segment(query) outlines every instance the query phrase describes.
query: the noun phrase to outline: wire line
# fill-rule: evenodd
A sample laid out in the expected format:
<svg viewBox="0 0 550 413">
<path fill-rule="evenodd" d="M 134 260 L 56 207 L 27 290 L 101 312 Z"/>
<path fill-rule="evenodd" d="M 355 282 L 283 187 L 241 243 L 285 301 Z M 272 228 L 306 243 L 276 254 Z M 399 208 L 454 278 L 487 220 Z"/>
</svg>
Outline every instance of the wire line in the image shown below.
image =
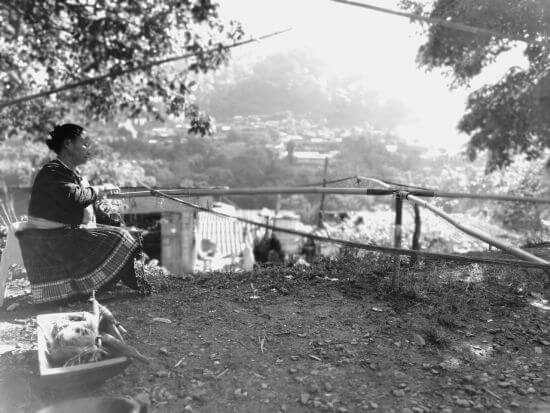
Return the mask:
<svg viewBox="0 0 550 413">
<path fill-rule="evenodd" d="M 37 93 L 6 101 L 0 101 L 0 110 L 6 107 L 11 106 L 39 98 L 51 95 L 59 92 L 68 90 L 109 78 L 114 78 L 131 73 L 147 69 L 156 66 L 176 61 L 186 59 L 201 54 L 205 54 L 217 51 L 221 49 L 229 49 L 234 48 L 269 38 L 290 31 L 291 27 L 286 29 L 270 33 L 231 44 L 209 49 L 204 52 L 194 52 L 168 58 L 147 63 L 133 68 L 117 71 L 112 71 L 108 73 L 85 79 Z"/>
<path fill-rule="evenodd" d="M 474 26 L 466 24 L 443 19 L 436 17 L 430 17 L 404 12 L 394 10 L 361 2 L 346 0 L 330 0 L 339 3 L 363 8 L 379 12 L 407 18 L 433 24 L 444 26 L 449 28 L 474 34 L 495 36 L 495 37 L 530 43 L 535 43 L 527 39 L 493 30 Z"/>
</svg>

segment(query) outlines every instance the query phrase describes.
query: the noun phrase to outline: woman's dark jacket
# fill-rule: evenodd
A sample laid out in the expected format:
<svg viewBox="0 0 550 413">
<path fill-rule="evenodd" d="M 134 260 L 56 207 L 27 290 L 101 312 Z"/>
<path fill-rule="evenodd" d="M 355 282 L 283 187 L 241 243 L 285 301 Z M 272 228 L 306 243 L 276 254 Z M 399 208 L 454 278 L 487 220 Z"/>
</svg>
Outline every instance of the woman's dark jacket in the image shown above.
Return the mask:
<svg viewBox="0 0 550 413">
<path fill-rule="evenodd" d="M 67 167 L 57 160 L 54 160 L 44 165 L 35 178 L 31 192 L 31 196 L 28 213 L 31 216 L 42 218 L 74 226 L 81 224 L 83 219 L 84 209 L 95 202 L 97 198 L 97 193 L 90 187 L 83 187 L 81 176 Z"/>
</svg>

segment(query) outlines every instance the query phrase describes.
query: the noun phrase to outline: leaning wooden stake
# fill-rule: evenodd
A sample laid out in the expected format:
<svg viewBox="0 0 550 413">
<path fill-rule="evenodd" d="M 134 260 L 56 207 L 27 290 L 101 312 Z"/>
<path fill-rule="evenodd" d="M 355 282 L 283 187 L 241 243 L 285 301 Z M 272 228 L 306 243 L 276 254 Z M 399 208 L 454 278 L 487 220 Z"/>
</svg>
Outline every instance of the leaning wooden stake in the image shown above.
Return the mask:
<svg viewBox="0 0 550 413">
<path fill-rule="evenodd" d="M 549 262 L 545 260 L 511 245 L 498 240 L 483 232 L 474 228 L 472 228 L 460 223 L 450 216 L 441 210 L 413 195 L 403 192 L 402 195 L 410 201 L 431 211 L 465 233 L 490 244 L 519 258 L 533 262 L 543 264 L 550 264 Z"/>
<path fill-rule="evenodd" d="M 420 243 L 421 227 L 421 220 L 420 209 L 418 205 L 414 203 L 414 225 L 415 223 L 412 241 L 412 245 L 411 249 L 417 251 L 421 249 Z M 412 267 L 417 263 L 418 257 L 416 256 L 412 256 L 410 262 Z"/>
</svg>

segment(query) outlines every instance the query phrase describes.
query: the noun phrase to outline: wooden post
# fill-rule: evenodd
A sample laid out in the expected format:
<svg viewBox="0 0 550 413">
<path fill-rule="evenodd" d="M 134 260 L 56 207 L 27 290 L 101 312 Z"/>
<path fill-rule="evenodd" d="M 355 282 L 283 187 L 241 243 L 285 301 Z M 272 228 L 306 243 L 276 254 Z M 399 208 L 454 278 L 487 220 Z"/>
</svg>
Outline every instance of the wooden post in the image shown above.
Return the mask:
<svg viewBox="0 0 550 413">
<path fill-rule="evenodd" d="M 402 211 L 403 199 L 400 193 L 395 193 L 395 215 L 394 238 L 394 248 L 401 248 L 402 230 Z"/>
<path fill-rule="evenodd" d="M 401 248 L 402 230 L 402 211 L 403 199 L 400 193 L 398 191 L 395 195 L 395 215 L 394 238 L 394 248 Z M 400 279 L 400 257 L 396 255 L 394 265 L 394 271 L 392 275 L 392 288 L 395 292 L 399 291 L 401 286 Z"/>
<path fill-rule="evenodd" d="M 322 193 L 321 196 L 319 211 L 318 215 L 317 226 L 320 227 L 322 226 L 322 222 L 324 205 L 325 197 L 325 193 Z M 328 170 L 328 165 L 329 159 L 327 156 L 325 159 L 324 165 L 323 180 L 322 187 L 326 187 L 327 176 Z"/>
<path fill-rule="evenodd" d="M 420 244 L 421 226 L 421 218 L 419 205 L 413 204 L 414 212 L 414 224 L 415 224 L 412 241 L 412 250 L 420 250 L 421 248 Z M 417 263 L 419 257 L 415 256 L 411 256 L 410 264 L 413 266 Z"/>
</svg>

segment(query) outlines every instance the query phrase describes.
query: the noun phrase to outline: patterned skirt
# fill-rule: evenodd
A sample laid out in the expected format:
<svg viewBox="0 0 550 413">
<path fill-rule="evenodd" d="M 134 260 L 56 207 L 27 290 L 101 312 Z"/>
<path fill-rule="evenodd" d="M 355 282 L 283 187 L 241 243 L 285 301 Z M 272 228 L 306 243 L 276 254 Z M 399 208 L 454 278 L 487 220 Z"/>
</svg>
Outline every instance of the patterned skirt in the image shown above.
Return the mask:
<svg viewBox="0 0 550 413">
<path fill-rule="evenodd" d="M 131 288 L 138 289 L 134 267 L 134 259 L 141 249 L 139 243 L 124 229 L 108 226 L 101 226 L 93 229 L 82 228 L 38 229 L 26 229 L 16 234 L 19 239 L 23 260 L 31 286 L 32 301 L 37 304 L 88 295 L 93 291 L 107 287 L 121 280 Z"/>
</svg>

